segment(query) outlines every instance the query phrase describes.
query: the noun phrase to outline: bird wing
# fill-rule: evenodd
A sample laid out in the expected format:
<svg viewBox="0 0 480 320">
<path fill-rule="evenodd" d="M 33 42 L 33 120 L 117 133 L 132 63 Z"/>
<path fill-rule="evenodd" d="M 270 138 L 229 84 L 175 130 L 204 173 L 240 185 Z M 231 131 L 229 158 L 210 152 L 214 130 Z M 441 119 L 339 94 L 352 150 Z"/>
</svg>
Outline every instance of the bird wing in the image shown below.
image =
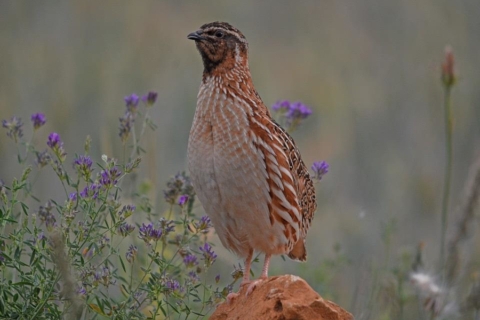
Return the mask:
<svg viewBox="0 0 480 320">
<path fill-rule="evenodd" d="M 284 234 L 289 241 L 289 249 L 298 241 L 305 238 L 316 208 L 315 191 L 307 169 L 292 138 L 283 128 L 267 115 L 259 114 L 251 117 L 252 141 L 264 161 L 264 165 L 267 171 L 269 190 L 271 201 L 268 205 L 270 221 L 272 225 L 276 220 L 285 226 Z"/>
</svg>

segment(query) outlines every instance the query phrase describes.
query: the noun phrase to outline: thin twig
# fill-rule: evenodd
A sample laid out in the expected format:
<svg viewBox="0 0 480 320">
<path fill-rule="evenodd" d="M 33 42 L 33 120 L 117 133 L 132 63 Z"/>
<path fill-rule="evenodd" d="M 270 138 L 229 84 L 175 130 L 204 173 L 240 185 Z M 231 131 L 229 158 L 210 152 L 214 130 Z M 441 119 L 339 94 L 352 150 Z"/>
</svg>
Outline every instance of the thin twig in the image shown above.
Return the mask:
<svg viewBox="0 0 480 320">
<path fill-rule="evenodd" d="M 444 184 L 442 204 L 441 220 L 440 265 L 443 271 L 442 273 L 445 278 L 445 257 L 446 239 L 446 235 L 448 224 L 448 212 L 450 193 L 451 177 L 453 157 L 452 146 L 452 127 L 451 104 L 451 86 L 445 85 L 444 106 L 445 134 L 445 153 L 446 159 L 444 177 Z"/>
<path fill-rule="evenodd" d="M 446 280 L 448 283 L 452 283 L 458 273 L 460 261 L 459 257 L 460 253 L 459 245 L 469 237 L 469 226 L 473 226 L 475 224 L 471 223 L 474 218 L 480 196 L 480 154 L 476 160 L 472 165 L 469 171 L 469 178 L 467 181 L 464 193 L 464 198 L 457 210 L 458 220 L 452 237 L 449 242 L 448 247 L 446 265 Z"/>
</svg>

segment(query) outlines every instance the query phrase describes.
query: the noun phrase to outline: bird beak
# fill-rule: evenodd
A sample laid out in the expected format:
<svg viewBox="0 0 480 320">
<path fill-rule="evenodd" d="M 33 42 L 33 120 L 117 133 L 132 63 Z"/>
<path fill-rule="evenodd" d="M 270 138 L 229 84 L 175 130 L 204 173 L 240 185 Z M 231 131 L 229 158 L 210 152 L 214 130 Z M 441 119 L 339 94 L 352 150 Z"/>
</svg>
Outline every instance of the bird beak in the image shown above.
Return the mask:
<svg viewBox="0 0 480 320">
<path fill-rule="evenodd" d="M 204 40 L 204 39 L 205 38 L 200 35 L 204 32 L 202 30 L 198 30 L 198 31 L 193 32 L 189 34 L 188 35 L 187 37 L 188 39 L 197 41 Z"/>
</svg>

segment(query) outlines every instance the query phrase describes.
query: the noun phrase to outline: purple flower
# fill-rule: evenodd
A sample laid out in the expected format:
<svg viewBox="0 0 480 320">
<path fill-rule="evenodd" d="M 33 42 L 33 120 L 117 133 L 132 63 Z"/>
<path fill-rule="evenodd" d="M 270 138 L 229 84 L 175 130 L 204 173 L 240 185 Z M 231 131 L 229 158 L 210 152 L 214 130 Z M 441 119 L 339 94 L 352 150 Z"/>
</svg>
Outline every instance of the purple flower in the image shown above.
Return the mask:
<svg viewBox="0 0 480 320">
<path fill-rule="evenodd" d="M 312 114 L 312 110 L 307 106 L 303 104 L 300 102 L 295 102 L 291 104 L 286 116 L 291 121 L 293 121 L 297 119 L 304 119 L 308 117 L 308 116 Z"/>
<path fill-rule="evenodd" d="M 132 244 L 129 248 L 126 253 L 126 259 L 129 263 L 133 263 L 136 257 L 138 250 L 138 248 Z"/>
<path fill-rule="evenodd" d="M 124 99 L 128 111 L 132 113 L 136 112 L 137 107 L 139 102 L 139 97 L 134 93 L 129 96 L 126 96 Z"/>
<path fill-rule="evenodd" d="M 178 293 L 183 291 L 184 290 L 180 285 L 180 284 L 177 280 L 171 279 L 167 279 L 165 283 L 165 293 L 169 294 L 170 293 Z"/>
<path fill-rule="evenodd" d="M 284 100 L 282 101 L 278 101 L 272 106 L 272 110 L 276 112 L 283 111 L 288 111 L 290 107 L 290 103 L 288 100 Z"/>
<path fill-rule="evenodd" d="M 78 201 L 77 200 L 77 193 L 75 192 L 73 192 L 69 194 L 69 201 L 74 202 Z"/>
<path fill-rule="evenodd" d="M 81 155 L 74 160 L 74 167 L 77 171 L 78 173 L 82 175 L 84 179 L 88 182 L 90 179 L 91 174 L 93 170 L 92 167 L 91 169 L 93 163 L 90 157 L 85 155 Z"/>
<path fill-rule="evenodd" d="M 118 179 L 121 175 L 121 171 L 115 166 L 111 167 L 113 168 L 103 170 L 101 173 L 101 177 L 99 183 L 105 187 L 110 188 L 114 186 L 118 183 Z"/>
<path fill-rule="evenodd" d="M 89 195 L 89 186 L 87 186 L 80 192 L 80 196 L 83 198 L 87 198 Z"/>
<path fill-rule="evenodd" d="M 110 281 L 111 276 L 111 272 L 109 267 L 105 266 L 103 266 L 102 269 L 94 273 L 94 278 L 95 282 L 99 282 L 103 284 L 104 286 L 108 287 L 109 284 L 113 282 Z"/>
<path fill-rule="evenodd" d="M 37 152 L 36 150 L 36 157 L 35 162 L 37 166 L 37 167 L 42 168 L 48 164 L 50 162 L 51 158 L 51 157 L 47 150 L 46 150 L 42 152 Z"/>
<path fill-rule="evenodd" d="M 198 265 L 197 257 L 194 255 L 192 254 L 188 254 L 184 257 L 183 261 L 185 265 L 187 268 L 191 268 L 197 265 Z"/>
<path fill-rule="evenodd" d="M 134 205 L 125 205 L 121 210 L 119 213 L 119 215 L 121 219 L 125 219 L 131 216 L 136 209 L 136 206 Z"/>
<path fill-rule="evenodd" d="M 103 269 L 103 277 L 107 277 L 111 275 L 110 267 L 106 266 L 104 266 Z"/>
<path fill-rule="evenodd" d="M 178 203 L 180 206 L 184 206 L 187 203 L 188 199 L 188 195 L 181 195 L 179 198 Z"/>
<path fill-rule="evenodd" d="M 135 227 L 125 222 L 119 226 L 117 230 L 119 234 L 120 234 L 124 237 L 128 236 L 135 228 Z"/>
<path fill-rule="evenodd" d="M 195 225 L 196 229 L 202 233 L 208 233 L 210 227 L 212 227 L 211 221 L 209 217 L 207 216 L 202 216 L 198 223 L 195 223 Z"/>
<path fill-rule="evenodd" d="M 93 163 L 90 157 L 88 156 L 81 155 L 75 159 L 74 162 L 74 166 L 78 169 L 84 169 L 82 168 L 90 169 Z"/>
<path fill-rule="evenodd" d="M 82 296 L 86 296 L 87 292 L 84 286 L 80 286 L 76 291 L 78 295 Z"/>
<path fill-rule="evenodd" d="M 182 195 L 187 195 L 189 200 L 193 201 L 195 194 L 190 178 L 183 172 L 177 174 L 173 177 L 167 182 L 167 188 L 164 192 L 164 196 L 167 203 L 173 204 L 178 203 L 177 198 Z"/>
<path fill-rule="evenodd" d="M 155 92 L 151 91 L 147 93 L 149 94 L 143 96 L 142 99 L 143 102 L 147 103 L 148 106 L 152 106 L 156 101 L 158 94 Z"/>
<path fill-rule="evenodd" d="M 199 276 L 198 276 L 197 272 L 193 271 L 190 271 L 188 274 L 188 276 L 193 283 L 194 283 L 200 280 Z"/>
<path fill-rule="evenodd" d="M 199 250 L 202 252 L 206 267 L 208 267 L 212 265 L 217 257 L 217 256 L 212 249 L 211 245 L 209 243 L 205 243 L 202 247 L 199 247 Z"/>
<path fill-rule="evenodd" d="M 110 243 L 110 239 L 106 236 L 104 234 L 98 242 L 98 246 L 101 250 L 102 249 L 109 243 Z"/>
<path fill-rule="evenodd" d="M 102 272 L 100 271 L 95 271 L 97 272 L 93 273 L 94 282 L 97 286 L 99 284 L 97 283 L 101 280 L 102 276 Z"/>
<path fill-rule="evenodd" d="M 314 162 L 311 168 L 313 170 L 314 174 L 313 179 L 320 181 L 325 174 L 328 173 L 329 168 L 329 164 L 327 162 L 323 161 L 319 162 Z"/>
<path fill-rule="evenodd" d="M 37 239 L 39 241 L 47 240 L 47 238 L 44 233 L 43 231 L 39 233 Z"/>
<path fill-rule="evenodd" d="M 36 130 L 42 126 L 46 123 L 46 118 L 44 114 L 42 113 L 34 113 L 36 114 L 32 114 L 31 119 L 32 122 L 35 130 Z"/>
<path fill-rule="evenodd" d="M 62 144 L 59 134 L 55 132 L 52 132 L 48 137 L 47 145 L 51 148 L 53 149 L 57 147 Z"/>
<path fill-rule="evenodd" d="M 220 274 L 218 274 L 217 276 L 216 274 L 215 281 L 217 284 L 220 280 Z"/>
<path fill-rule="evenodd" d="M 22 128 L 23 124 L 22 119 L 15 116 L 14 116 L 9 120 L 11 121 L 3 120 L 2 122 L 2 126 L 7 129 L 7 136 L 11 138 L 16 142 L 17 142 L 18 138 L 24 137 L 23 136 L 23 132 Z"/>
<path fill-rule="evenodd" d="M 312 110 L 304 104 L 300 102 L 291 102 L 287 100 L 282 100 L 284 101 L 279 101 L 272 106 L 272 110 L 276 113 L 278 113 L 282 122 L 286 127 L 287 131 L 293 131 L 300 124 L 302 120 L 306 118 L 312 114 Z"/>
<path fill-rule="evenodd" d="M 120 125 L 119 126 L 119 135 L 123 143 L 127 141 L 133 126 L 135 118 L 133 114 L 127 111 L 124 115 L 123 117 L 119 118 Z"/>
<path fill-rule="evenodd" d="M 41 245 L 39 244 L 44 243 L 47 239 L 47 238 L 44 233 L 43 231 L 41 232 L 37 235 L 36 239 L 33 240 L 33 244 L 36 245 Z"/>
<path fill-rule="evenodd" d="M 175 228 L 173 220 L 166 220 L 165 218 L 161 218 L 159 221 L 159 225 L 161 230 L 162 230 L 163 235 L 165 236 L 174 231 Z"/>
<path fill-rule="evenodd" d="M 44 205 L 46 206 L 40 206 L 38 211 L 37 213 L 40 219 L 40 221 L 44 222 L 48 230 L 51 230 L 56 224 L 56 219 L 53 213 L 52 212 L 53 208 L 53 204 L 50 200 Z"/>
<path fill-rule="evenodd" d="M 141 159 L 142 158 L 138 157 L 133 160 L 125 165 L 125 173 L 131 173 L 134 169 L 138 167 L 141 161 Z"/>
<path fill-rule="evenodd" d="M 60 138 L 59 134 L 55 132 L 52 132 L 48 137 L 47 145 L 53 150 L 55 154 L 63 163 L 64 159 L 65 161 L 66 153 L 63 148 L 63 143 Z"/>
<path fill-rule="evenodd" d="M 162 236 L 162 230 L 156 229 L 154 227 L 152 223 L 146 224 L 148 225 L 142 224 L 142 225 L 139 229 L 139 238 L 143 240 L 148 244 L 152 241 L 156 241 L 160 239 Z"/>
<path fill-rule="evenodd" d="M 93 183 L 85 187 L 81 193 L 80 194 L 81 197 L 84 198 L 88 198 L 97 199 L 97 198 L 99 194 L 100 186 L 97 184 Z"/>
</svg>

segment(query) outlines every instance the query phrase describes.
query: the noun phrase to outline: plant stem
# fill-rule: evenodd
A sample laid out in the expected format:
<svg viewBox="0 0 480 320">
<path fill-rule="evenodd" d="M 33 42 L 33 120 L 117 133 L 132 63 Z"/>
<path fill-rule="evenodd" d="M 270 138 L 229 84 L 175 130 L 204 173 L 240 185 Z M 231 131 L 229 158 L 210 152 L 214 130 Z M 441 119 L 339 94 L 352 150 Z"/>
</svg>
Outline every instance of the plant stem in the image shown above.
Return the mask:
<svg viewBox="0 0 480 320">
<path fill-rule="evenodd" d="M 452 164 L 453 157 L 452 146 L 452 126 L 451 103 L 451 86 L 445 85 L 444 102 L 445 137 L 445 154 L 446 158 L 444 176 L 444 183 L 441 218 L 441 235 L 440 264 L 442 269 L 443 279 L 445 275 L 445 258 L 446 236 L 448 221 L 447 217 L 448 213 L 451 180 Z"/>
<path fill-rule="evenodd" d="M 52 282 L 49 289 L 47 290 L 46 291 L 44 296 L 42 300 L 37 306 L 34 311 L 34 313 L 31 319 L 36 319 L 38 315 L 44 311 L 43 308 L 43 307 L 47 302 L 50 298 L 50 296 L 54 289 L 56 284 L 57 284 L 60 279 L 60 274 L 57 273 L 57 275 L 54 281 L 55 282 Z"/>
</svg>

